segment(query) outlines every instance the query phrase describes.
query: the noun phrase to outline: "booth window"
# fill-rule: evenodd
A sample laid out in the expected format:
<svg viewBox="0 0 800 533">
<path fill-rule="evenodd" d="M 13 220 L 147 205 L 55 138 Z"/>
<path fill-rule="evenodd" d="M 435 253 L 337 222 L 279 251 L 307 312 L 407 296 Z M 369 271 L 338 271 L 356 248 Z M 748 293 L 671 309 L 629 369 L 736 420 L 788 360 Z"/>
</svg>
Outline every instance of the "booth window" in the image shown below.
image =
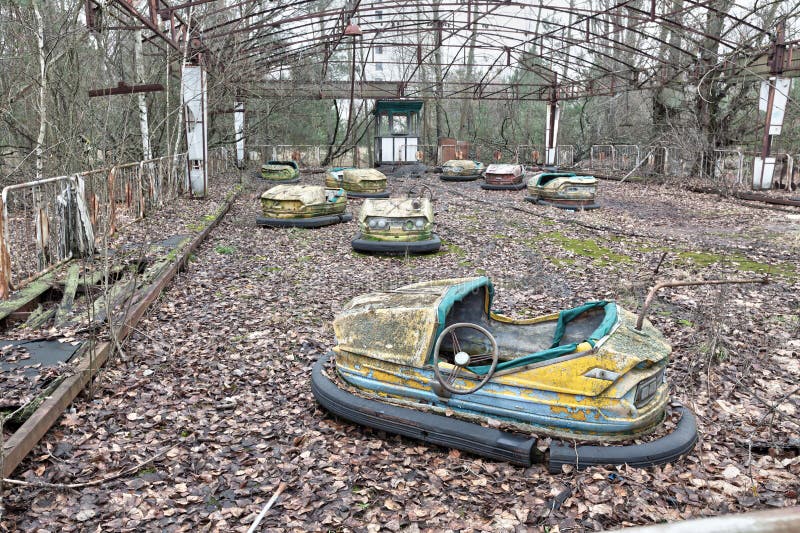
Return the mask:
<svg viewBox="0 0 800 533">
<path fill-rule="evenodd" d="M 386 113 L 382 113 L 379 117 L 379 136 L 387 136 L 391 134 L 390 130 L 389 121 L 389 115 Z"/>
<path fill-rule="evenodd" d="M 402 115 L 392 115 L 392 135 L 407 135 L 408 131 L 408 116 L 404 114 Z"/>
</svg>

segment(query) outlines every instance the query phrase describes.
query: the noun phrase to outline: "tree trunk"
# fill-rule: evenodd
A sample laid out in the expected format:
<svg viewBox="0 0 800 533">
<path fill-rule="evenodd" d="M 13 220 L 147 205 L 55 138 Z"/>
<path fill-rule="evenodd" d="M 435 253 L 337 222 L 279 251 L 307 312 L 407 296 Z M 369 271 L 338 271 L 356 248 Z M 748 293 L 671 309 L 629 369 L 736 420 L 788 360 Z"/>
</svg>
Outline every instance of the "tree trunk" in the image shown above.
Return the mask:
<svg viewBox="0 0 800 533">
<path fill-rule="evenodd" d="M 37 46 L 39 61 L 39 74 L 40 78 L 39 89 L 39 131 L 36 142 L 35 151 L 36 180 L 43 178 L 43 146 L 45 141 L 46 131 L 46 114 L 47 104 L 46 100 L 47 88 L 47 54 L 44 43 L 44 25 L 39 6 L 39 0 L 32 0 L 32 6 L 36 20 Z"/>
<path fill-rule="evenodd" d="M 652 114 L 653 129 L 656 134 L 652 142 L 655 145 L 666 145 L 665 138 L 669 124 L 669 109 L 665 102 L 666 96 L 665 89 L 671 86 L 675 86 L 674 78 L 677 74 L 675 67 L 678 63 L 679 57 L 678 47 L 681 45 L 682 35 L 675 27 L 680 27 L 682 20 L 681 12 L 683 7 L 683 0 L 672 0 L 670 11 L 675 14 L 671 20 L 676 23 L 676 26 L 663 26 L 660 38 L 664 41 L 668 40 L 669 45 L 665 44 L 661 46 L 661 56 L 667 58 L 663 73 L 664 77 L 662 86 L 653 91 L 652 102 L 653 109 Z M 665 175 L 666 169 L 665 151 L 660 147 L 655 150 L 654 173 L 658 175 Z"/>
<path fill-rule="evenodd" d="M 726 92 L 720 90 L 717 83 L 722 70 L 713 71 L 718 61 L 719 38 L 721 37 L 726 15 L 733 5 L 733 0 L 724 0 L 711 3 L 717 11 L 707 11 L 705 30 L 707 36 L 703 39 L 699 62 L 699 74 L 711 73 L 703 78 L 703 85 L 698 88 L 698 95 L 695 102 L 695 108 L 698 125 L 703 140 L 702 157 L 696 166 L 696 170 L 704 176 L 713 176 L 714 170 L 714 150 L 719 147 L 720 129 L 721 125 L 718 120 L 721 102 Z"/>
<path fill-rule="evenodd" d="M 138 106 L 141 136 L 143 160 L 148 160 L 152 159 L 152 153 L 150 143 L 147 105 L 145 93 L 138 93 Z M 137 29 L 134 33 L 135 47 L 136 83 L 144 83 L 145 74 L 144 63 L 142 39 L 142 31 Z"/>
</svg>

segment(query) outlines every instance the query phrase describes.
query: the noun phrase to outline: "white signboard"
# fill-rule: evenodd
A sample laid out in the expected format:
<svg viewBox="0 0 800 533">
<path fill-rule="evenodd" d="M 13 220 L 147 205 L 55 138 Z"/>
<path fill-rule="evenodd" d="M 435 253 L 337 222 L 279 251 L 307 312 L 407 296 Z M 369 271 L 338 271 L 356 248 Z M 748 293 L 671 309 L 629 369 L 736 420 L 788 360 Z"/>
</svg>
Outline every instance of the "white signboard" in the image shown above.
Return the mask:
<svg viewBox="0 0 800 533">
<path fill-rule="evenodd" d="M 774 93 L 769 132 L 770 135 L 779 135 L 781 132 L 788 96 L 791 86 L 791 79 L 787 78 L 779 78 L 773 77 L 766 81 L 762 81 L 760 89 L 759 104 L 759 110 L 763 112 L 767 112 L 767 106 L 769 99 L 769 93 L 770 85 L 774 85 L 775 89 Z"/>
<path fill-rule="evenodd" d="M 245 156 L 244 129 L 244 103 L 240 102 L 236 102 L 234 105 L 234 125 L 236 145 L 236 154 L 237 162 L 239 165 L 243 164 Z"/>
<path fill-rule="evenodd" d="M 753 189 L 762 189 L 764 190 L 772 188 L 772 182 L 776 159 L 775 157 L 767 157 L 764 164 L 761 157 L 756 157 L 754 161 L 753 186 Z"/>
<path fill-rule="evenodd" d="M 545 163 L 549 165 L 555 165 L 557 157 L 557 144 L 560 113 L 560 108 L 557 106 L 548 105 L 547 108 L 546 122 L 545 155 Z M 553 131 L 550 129 L 552 109 L 555 109 L 555 115 Z"/>
<path fill-rule="evenodd" d="M 194 196 L 205 196 L 207 187 L 207 101 L 205 72 L 201 66 L 185 65 L 182 71 L 182 87 L 186 136 L 187 140 L 189 189 Z"/>
</svg>

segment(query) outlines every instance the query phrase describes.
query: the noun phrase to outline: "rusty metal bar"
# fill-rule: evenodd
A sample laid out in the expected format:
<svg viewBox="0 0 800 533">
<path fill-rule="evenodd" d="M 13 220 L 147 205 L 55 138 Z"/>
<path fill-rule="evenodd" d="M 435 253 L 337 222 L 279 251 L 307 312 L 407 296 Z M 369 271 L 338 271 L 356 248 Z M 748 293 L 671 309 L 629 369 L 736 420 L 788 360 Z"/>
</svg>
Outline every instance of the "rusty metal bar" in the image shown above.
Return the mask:
<svg viewBox="0 0 800 533">
<path fill-rule="evenodd" d="M 6 218 L 6 213 L 5 204 L 2 198 L 0 198 L 0 299 L 4 300 L 8 298 L 10 294 L 11 264 L 10 255 L 8 250 L 7 235 L 7 230 L 5 222 Z"/>
<path fill-rule="evenodd" d="M 768 276 L 761 278 L 751 278 L 723 280 L 708 280 L 686 281 L 675 281 L 661 282 L 655 285 L 648 293 L 638 317 L 635 329 L 642 330 L 643 323 L 650 306 L 658 291 L 665 288 L 691 286 L 708 285 L 737 284 L 743 284 L 758 283 L 765 284 L 769 282 Z"/>
<path fill-rule="evenodd" d="M 154 92 L 164 91 L 164 86 L 161 84 L 153 84 L 127 85 L 125 82 L 119 81 L 116 87 L 89 90 L 88 93 L 89 97 L 94 97 L 115 95 Z"/>
</svg>

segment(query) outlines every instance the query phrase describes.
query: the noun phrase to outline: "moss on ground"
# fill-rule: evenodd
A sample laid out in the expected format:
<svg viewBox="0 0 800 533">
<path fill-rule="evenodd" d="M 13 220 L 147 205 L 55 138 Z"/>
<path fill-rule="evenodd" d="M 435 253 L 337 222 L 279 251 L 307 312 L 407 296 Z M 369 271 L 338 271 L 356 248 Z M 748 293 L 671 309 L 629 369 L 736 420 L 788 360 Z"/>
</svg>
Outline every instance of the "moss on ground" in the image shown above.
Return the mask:
<svg viewBox="0 0 800 533">
<path fill-rule="evenodd" d="M 795 265 L 788 263 L 778 263 L 773 265 L 751 260 L 740 254 L 729 255 L 706 252 L 684 251 L 677 254 L 679 258 L 685 262 L 690 262 L 699 267 L 705 267 L 719 263 L 729 263 L 735 266 L 739 271 L 746 272 L 751 272 L 759 274 L 768 274 L 777 275 L 785 277 L 791 277 L 795 275 L 796 269 Z"/>
<path fill-rule="evenodd" d="M 611 264 L 629 263 L 633 260 L 627 255 L 618 253 L 607 247 L 600 244 L 602 239 L 583 239 L 567 237 L 558 232 L 548 232 L 540 235 L 540 238 L 549 240 L 558 243 L 561 247 L 577 256 L 584 257 L 592 259 L 593 264 L 600 266 L 607 266 Z M 562 258 L 556 258 L 562 262 L 567 261 Z"/>
</svg>

